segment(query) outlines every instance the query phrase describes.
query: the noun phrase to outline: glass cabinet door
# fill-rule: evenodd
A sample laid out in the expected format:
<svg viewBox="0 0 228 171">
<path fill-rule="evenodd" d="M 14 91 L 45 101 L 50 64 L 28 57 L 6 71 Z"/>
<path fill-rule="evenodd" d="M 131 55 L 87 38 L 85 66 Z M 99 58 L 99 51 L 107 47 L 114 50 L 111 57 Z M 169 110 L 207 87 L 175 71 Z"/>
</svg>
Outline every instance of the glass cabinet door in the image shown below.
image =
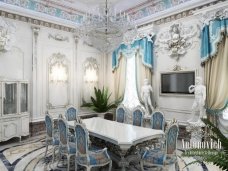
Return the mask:
<svg viewBox="0 0 228 171">
<path fill-rule="evenodd" d="M 28 84 L 26 83 L 21 83 L 20 98 L 20 111 L 21 113 L 26 112 L 28 112 Z"/>
<path fill-rule="evenodd" d="M 5 83 L 3 89 L 3 114 L 13 114 L 17 113 L 17 83 Z"/>
</svg>

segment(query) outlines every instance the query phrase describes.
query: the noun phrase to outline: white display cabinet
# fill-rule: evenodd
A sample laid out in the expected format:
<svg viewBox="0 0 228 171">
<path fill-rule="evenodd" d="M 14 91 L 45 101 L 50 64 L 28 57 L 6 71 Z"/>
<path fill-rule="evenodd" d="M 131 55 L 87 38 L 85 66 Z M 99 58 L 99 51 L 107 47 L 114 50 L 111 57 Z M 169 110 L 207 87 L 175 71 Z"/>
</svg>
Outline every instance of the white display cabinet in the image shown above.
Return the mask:
<svg viewBox="0 0 228 171">
<path fill-rule="evenodd" d="M 22 136 L 28 136 L 29 134 L 29 86 L 28 81 L 20 81 L 4 80 L 0 80 L 0 91 L 1 89 L 0 96 L 0 142 L 2 141 L 6 141 L 14 137 L 17 137 L 21 139 Z"/>
</svg>

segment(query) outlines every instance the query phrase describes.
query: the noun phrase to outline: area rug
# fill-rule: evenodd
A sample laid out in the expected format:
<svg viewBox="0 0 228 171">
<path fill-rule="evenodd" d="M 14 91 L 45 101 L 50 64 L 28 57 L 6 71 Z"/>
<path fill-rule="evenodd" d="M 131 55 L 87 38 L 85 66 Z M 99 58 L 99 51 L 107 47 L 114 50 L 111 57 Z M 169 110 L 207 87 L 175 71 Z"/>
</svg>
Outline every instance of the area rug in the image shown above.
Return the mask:
<svg viewBox="0 0 228 171">
<path fill-rule="evenodd" d="M 36 138 L 30 138 L 24 141 L 16 143 L 1 145 L 0 150 L 0 171 L 66 171 L 66 160 L 61 160 L 58 162 L 56 161 L 52 163 L 51 149 L 49 150 L 46 158 L 44 157 L 45 151 L 45 140 L 44 135 Z M 185 167 L 187 163 L 194 161 L 195 159 L 191 157 L 181 157 L 182 150 L 178 150 L 178 167 L 170 166 L 169 171 L 220 171 L 219 168 L 211 164 L 196 164 Z M 139 171 L 141 170 L 139 165 L 135 165 L 131 164 L 127 170 L 128 171 Z M 74 170 L 74 163 L 72 160 L 71 166 L 71 170 Z M 120 170 L 120 169 L 113 168 L 113 171 Z M 82 171 L 84 168 L 79 168 L 78 170 Z M 101 170 L 108 170 L 106 167 Z"/>
</svg>

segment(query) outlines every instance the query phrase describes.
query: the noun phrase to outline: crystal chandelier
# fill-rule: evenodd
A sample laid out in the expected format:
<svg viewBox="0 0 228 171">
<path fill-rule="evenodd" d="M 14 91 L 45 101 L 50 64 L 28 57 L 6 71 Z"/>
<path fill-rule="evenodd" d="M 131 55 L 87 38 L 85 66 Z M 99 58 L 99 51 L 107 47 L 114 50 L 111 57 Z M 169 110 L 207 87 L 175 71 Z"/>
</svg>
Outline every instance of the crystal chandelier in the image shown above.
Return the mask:
<svg viewBox="0 0 228 171">
<path fill-rule="evenodd" d="M 98 8 L 96 8 L 94 13 L 92 14 L 88 14 L 84 17 L 82 25 L 78 28 L 79 33 L 79 37 L 81 37 L 87 44 L 92 46 L 99 50 L 99 51 L 107 53 L 111 52 L 117 48 L 123 41 L 124 39 L 130 40 L 134 37 L 130 38 L 129 39 L 129 35 L 135 36 L 137 32 L 136 26 L 134 23 L 127 14 L 121 12 L 117 13 L 115 9 L 106 0 L 105 4 L 101 4 Z M 126 34 L 128 37 L 124 38 L 125 33 L 132 33 L 130 34 Z"/>
</svg>

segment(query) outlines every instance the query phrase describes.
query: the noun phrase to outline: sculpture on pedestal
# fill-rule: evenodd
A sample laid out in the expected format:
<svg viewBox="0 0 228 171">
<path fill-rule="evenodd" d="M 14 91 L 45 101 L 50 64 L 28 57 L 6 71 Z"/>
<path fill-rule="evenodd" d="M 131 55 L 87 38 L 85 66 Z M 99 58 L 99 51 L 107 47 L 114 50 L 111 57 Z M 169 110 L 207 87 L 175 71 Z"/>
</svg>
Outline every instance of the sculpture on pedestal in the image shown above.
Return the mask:
<svg viewBox="0 0 228 171">
<path fill-rule="evenodd" d="M 189 91 L 190 93 L 195 92 L 195 99 L 192 106 L 192 114 L 193 116 L 187 121 L 190 122 L 201 122 L 201 118 L 205 117 L 205 108 L 204 108 L 206 97 L 206 88 L 202 83 L 202 78 L 200 77 L 196 77 L 196 85 L 192 85 L 189 87 Z M 199 116 L 196 115 L 200 114 L 199 115 Z"/>
<path fill-rule="evenodd" d="M 144 83 L 141 89 L 141 97 L 145 105 L 146 109 L 146 113 L 149 114 L 150 114 L 150 110 L 151 112 L 151 114 L 153 110 L 154 112 L 154 107 L 152 105 L 151 98 L 151 94 L 153 91 L 152 86 L 149 84 L 148 79 L 144 79 Z"/>
<path fill-rule="evenodd" d="M 189 87 L 189 91 L 190 93 L 195 92 L 195 99 L 192 106 L 192 117 L 186 122 L 188 122 L 188 126 L 186 127 L 187 131 L 191 133 L 191 138 L 190 142 L 201 142 L 203 134 L 202 126 L 203 127 L 205 127 L 205 124 L 200 119 L 205 117 L 205 108 L 204 108 L 206 96 L 206 88 L 202 83 L 202 78 L 200 77 L 196 77 L 196 85 L 192 85 Z"/>
</svg>

